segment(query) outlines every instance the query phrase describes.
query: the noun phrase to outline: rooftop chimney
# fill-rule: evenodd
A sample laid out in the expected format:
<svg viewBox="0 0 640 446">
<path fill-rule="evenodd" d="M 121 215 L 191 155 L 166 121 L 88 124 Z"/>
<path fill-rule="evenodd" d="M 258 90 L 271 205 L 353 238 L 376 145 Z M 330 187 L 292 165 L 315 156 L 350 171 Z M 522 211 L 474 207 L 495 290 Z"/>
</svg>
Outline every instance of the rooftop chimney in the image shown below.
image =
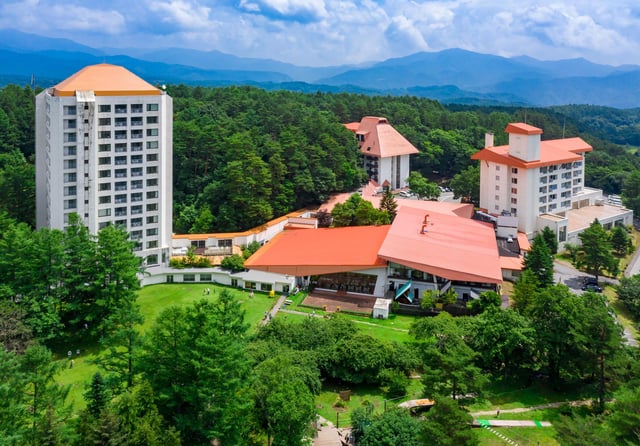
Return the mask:
<svg viewBox="0 0 640 446">
<path fill-rule="evenodd" d="M 494 145 L 494 134 L 492 133 L 485 133 L 485 148 L 493 147 Z"/>
</svg>

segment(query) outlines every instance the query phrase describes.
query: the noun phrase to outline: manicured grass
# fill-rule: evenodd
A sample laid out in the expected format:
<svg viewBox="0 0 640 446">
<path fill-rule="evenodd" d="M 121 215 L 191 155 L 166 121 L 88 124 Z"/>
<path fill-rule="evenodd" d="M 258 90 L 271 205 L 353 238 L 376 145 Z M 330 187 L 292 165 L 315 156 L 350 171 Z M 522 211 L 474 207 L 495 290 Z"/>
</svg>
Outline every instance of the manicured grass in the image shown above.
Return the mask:
<svg viewBox="0 0 640 446">
<path fill-rule="evenodd" d="M 270 310 L 276 302 L 277 298 L 270 298 L 266 293 L 254 292 L 254 297 L 250 299 L 250 291 L 224 287 L 205 283 L 195 284 L 175 283 L 177 284 L 161 284 L 144 287 L 139 292 L 137 301 L 145 320 L 141 331 L 146 331 L 152 324 L 161 311 L 173 305 L 183 306 L 188 305 L 203 299 L 214 301 L 222 290 L 226 289 L 233 293 L 241 303 L 243 308 L 246 312 L 245 319 L 253 329 L 257 328 L 259 322 L 264 316 L 264 312 Z M 206 287 L 211 290 L 210 294 L 203 294 Z"/>
<path fill-rule="evenodd" d="M 538 445 L 551 446 L 560 446 L 560 444 L 554 437 L 556 430 L 552 427 L 535 428 L 529 427 L 511 427 L 507 428 L 496 428 L 494 429 L 521 446 L 534 446 Z M 480 446 L 505 446 L 507 443 L 496 435 L 482 428 L 478 428 L 477 433 Z"/>
<path fill-rule="evenodd" d="M 340 427 L 350 426 L 350 417 L 353 410 L 368 403 L 373 405 L 374 409 L 374 413 L 382 413 L 385 408 L 385 400 L 387 409 L 394 407 L 401 402 L 411 399 L 421 398 L 422 386 L 419 380 L 415 379 L 410 381 L 406 396 L 399 398 L 388 400 L 383 392 L 377 387 L 364 385 L 356 386 L 340 385 L 332 383 L 325 384 L 320 394 L 316 399 L 316 405 L 319 415 L 335 424 L 339 418 Z M 339 392 L 342 390 L 351 390 L 350 400 L 343 402 L 343 407 L 336 407 L 336 403 L 339 401 Z"/>
<path fill-rule="evenodd" d="M 489 384 L 484 390 L 483 397 L 477 400 L 469 406 L 469 411 L 472 412 L 489 410 L 499 408 L 503 410 L 535 406 L 548 403 L 569 401 L 585 399 L 591 396 L 585 395 L 568 388 L 561 392 L 556 391 L 550 387 L 540 384 L 535 384 L 527 387 L 514 383 L 505 383 L 499 380 Z"/>
<path fill-rule="evenodd" d="M 72 403 L 75 412 L 85 407 L 83 396 L 86 386 L 90 381 L 93 375 L 98 369 L 97 365 L 92 363 L 101 353 L 100 345 L 93 340 L 77 336 L 72 339 L 63 341 L 53 347 L 55 356 L 64 367 L 58 375 L 59 383 L 71 386 L 67 402 Z M 165 309 L 173 305 L 182 306 L 189 305 L 202 299 L 213 300 L 218 296 L 224 287 L 210 284 L 164 284 L 148 286 L 139 291 L 137 302 L 145 319 L 140 331 L 144 332 L 152 326 L 157 316 Z M 236 295 L 243 308 L 246 312 L 245 319 L 250 325 L 252 331 L 257 329 L 264 316 L 264 312 L 270 310 L 276 302 L 276 298 L 270 298 L 267 294 L 255 292 L 253 298 L 249 298 L 249 291 L 226 288 Z M 74 368 L 69 368 L 69 361 L 66 352 L 70 350 L 74 361 Z M 207 295 L 203 293 L 205 288 L 209 288 L 212 292 Z M 79 348 L 80 355 L 75 354 Z"/>
</svg>

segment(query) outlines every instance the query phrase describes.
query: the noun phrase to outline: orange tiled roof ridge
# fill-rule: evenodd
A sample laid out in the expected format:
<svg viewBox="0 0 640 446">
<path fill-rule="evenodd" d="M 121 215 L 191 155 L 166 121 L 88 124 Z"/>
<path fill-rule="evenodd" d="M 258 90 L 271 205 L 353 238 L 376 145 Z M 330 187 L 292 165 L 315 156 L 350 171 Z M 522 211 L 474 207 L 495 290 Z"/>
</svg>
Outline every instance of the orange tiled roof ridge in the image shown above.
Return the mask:
<svg viewBox="0 0 640 446">
<path fill-rule="evenodd" d="M 74 96 L 77 91 L 93 91 L 96 96 L 127 96 L 150 95 L 160 95 L 162 91 L 145 81 L 122 66 L 103 63 L 88 66 L 77 72 L 54 87 L 54 96 Z"/>
</svg>

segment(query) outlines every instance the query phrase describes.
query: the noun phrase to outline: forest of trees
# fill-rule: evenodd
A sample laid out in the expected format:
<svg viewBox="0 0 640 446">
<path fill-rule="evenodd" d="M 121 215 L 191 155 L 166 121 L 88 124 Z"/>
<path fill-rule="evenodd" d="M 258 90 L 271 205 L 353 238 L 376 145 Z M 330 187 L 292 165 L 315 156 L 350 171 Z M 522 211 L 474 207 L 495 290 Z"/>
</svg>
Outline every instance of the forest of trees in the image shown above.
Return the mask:
<svg viewBox="0 0 640 446">
<path fill-rule="evenodd" d="M 595 148 L 587 154 L 586 184 L 603 189 L 607 193 L 622 193 L 626 204 L 636 211 L 640 211 L 640 156 L 633 146 L 633 110 L 596 109 L 599 126 L 587 121 L 591 108 L 582 106 L 542 109 L 495 107 L 445 106 L 435 101 L 413 97 L 370 96 L 351 94 L 308 94 L 283 91 L 266 91 L 252 87 L 207 88 L 169 85 L 167 91 L 174 99 L 174 231 L 178 233 L 244 230 L 291 211 L 310 205 L 318 205 L 332 193 L 356 190 L 366 179 L 355 137 L 341 124 L 360 120 L 364 116 L 383 116 L 421 151 L 412 160 L 412 170 L 433 182 L 451 185 L 457 195 L 477 201 L 478 173 L 470 155 L 483 146 L 485 132 L 495 133 L 495 144 L 507 144 L 505 129 L 508 122 L 523 121 L 544 129 L 543 139 L 580 136 Z M 9 84 L 0 90 L 0 193 L 4 197 L 0 206 L 10 216 L 33 226 L 35 196 L 34 165 L 34 90 Z M 606 138 L 615 134 L 615 143 Z"/>
</svg>

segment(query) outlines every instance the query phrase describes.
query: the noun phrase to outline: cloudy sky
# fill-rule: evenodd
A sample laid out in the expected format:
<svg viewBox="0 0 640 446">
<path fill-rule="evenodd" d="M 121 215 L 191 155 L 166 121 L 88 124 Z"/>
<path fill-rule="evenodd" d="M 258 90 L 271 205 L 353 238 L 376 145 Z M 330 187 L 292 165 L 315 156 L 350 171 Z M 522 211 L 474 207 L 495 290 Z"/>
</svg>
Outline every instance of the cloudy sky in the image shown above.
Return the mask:
<svg viewBox="0 0 640 446">
<path fill-rule="evenodd" d="M 523 54 L 545 60 L 583 57 L 594 62 L 616 65 L 627 63 L 640 64 L 640 2 L 632 0 L 542 0 L 529 2 L 518 0 L 155 0 L 2 0 L 0 7 L 0 29 L 7 28 L 53 37 L 63 37 L 94 47 L 184 47 L 205 50 L 216 50 L 245 57 L 271 58 L 300 65 L 319 66 L 377 61 L 423 51 L 437 51 L 448 48 L 459 48 L 509 57 Z"/>
</svg>

